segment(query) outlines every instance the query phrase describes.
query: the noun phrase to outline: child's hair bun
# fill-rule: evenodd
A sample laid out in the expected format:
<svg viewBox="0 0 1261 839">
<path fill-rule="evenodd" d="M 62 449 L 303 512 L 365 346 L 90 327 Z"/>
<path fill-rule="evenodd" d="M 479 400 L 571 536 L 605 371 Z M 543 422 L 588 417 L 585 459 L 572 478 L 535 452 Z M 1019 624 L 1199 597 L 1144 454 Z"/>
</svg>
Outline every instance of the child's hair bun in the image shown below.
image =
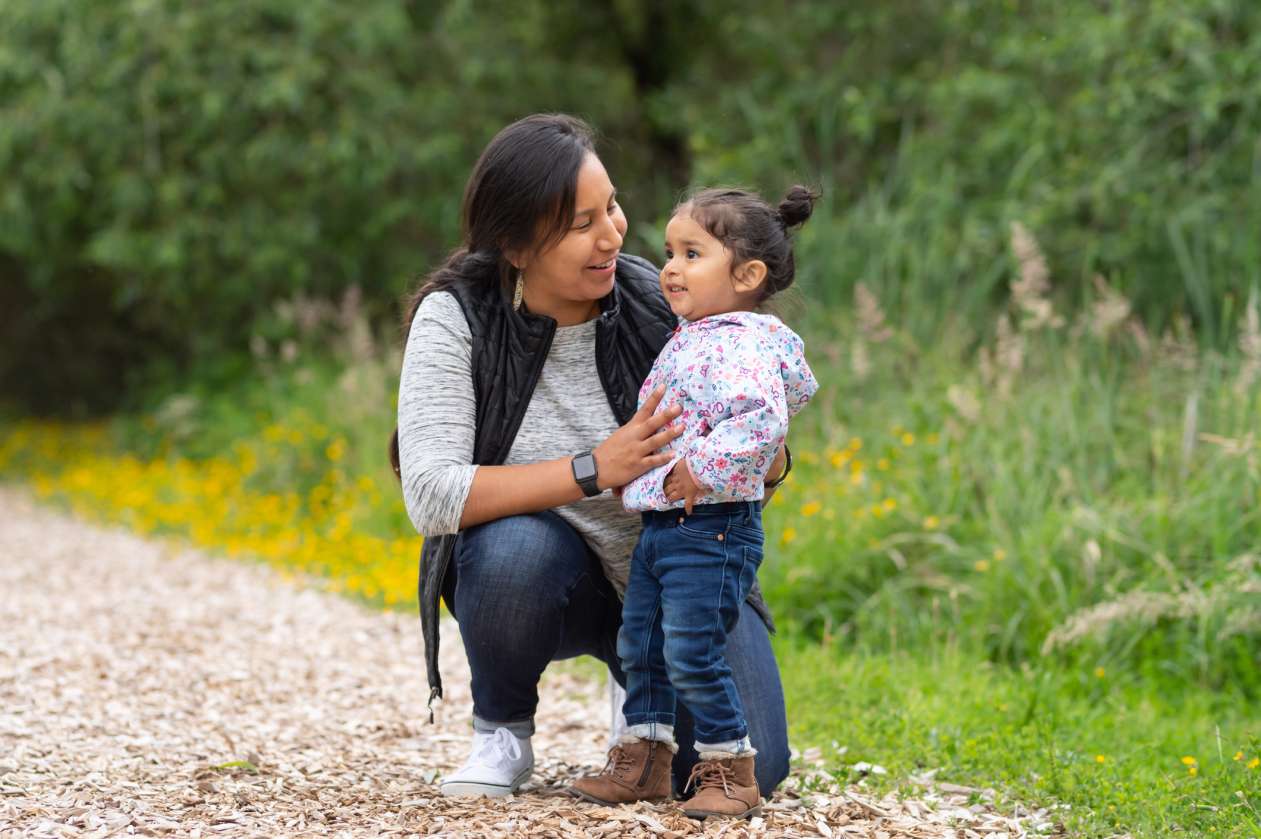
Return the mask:
<svg viewBox="0 0 1261 839">
<path fill-rule="evenodd" d="M 788 191 L 786 195 L 777 208 L 777 212 L 785 228 L 791 228 L 802 224 L 812 216 L 814 202 L 820 197 L 821 193 L 802 185 L 794 185 Z"/>
</svg>

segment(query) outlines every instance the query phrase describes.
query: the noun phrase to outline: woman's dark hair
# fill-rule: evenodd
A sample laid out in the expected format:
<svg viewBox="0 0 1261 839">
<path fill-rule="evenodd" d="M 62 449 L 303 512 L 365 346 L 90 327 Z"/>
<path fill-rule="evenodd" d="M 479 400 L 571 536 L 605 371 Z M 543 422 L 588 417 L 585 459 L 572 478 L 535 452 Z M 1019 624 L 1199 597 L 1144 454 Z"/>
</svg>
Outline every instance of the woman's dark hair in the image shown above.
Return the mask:
<svg viewBox="0 0 1261 839">
<path fill-rule="evenodd" d="M 575 207 L 578 173 L 587 156 L 594 153 L 593 131 L 583 120 L 564 114 L 535 114 L 504 127 L 483 150 L 465 187 L 461 210 L 462 244 L 408 296 L 403 325 L 404 343 L 421 302 L 430 294 L 464 282 L 482 285 L 498 284 L 505 295 L 510 297 L 517 273 L 506 254 L 536 252 L 561 239 L 571 225 Z M 396 429 L 390 443 L 390 459 L 397 475 L 400 471 Z"/>
<path fill-rule="evenodd" d="M 763 302 L 793 284 L 795 267 L 790 231 L 808 220 L 821 193 L 801 185 L 793 185 L 777 208 L 773 208 L 757 194 L 746 190 L 733 188 L 708 188 L 693 193 L 675 208 L 675 213 L 686 213 L 731 252 L 733 268 L 752 260 L 761 260 L 767 265 L 767 272 L 758 302 Z"/>
</svg>

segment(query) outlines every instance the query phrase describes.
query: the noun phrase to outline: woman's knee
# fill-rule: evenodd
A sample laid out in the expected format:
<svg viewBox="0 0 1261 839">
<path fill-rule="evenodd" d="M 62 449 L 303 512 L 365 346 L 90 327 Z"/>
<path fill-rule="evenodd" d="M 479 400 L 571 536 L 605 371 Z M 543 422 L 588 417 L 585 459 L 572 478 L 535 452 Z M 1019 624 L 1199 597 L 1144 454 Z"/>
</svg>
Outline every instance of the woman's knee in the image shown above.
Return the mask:
<svg viewBox="0 0 1261 839">
<path fill-rule="evenodd" d="M 488 589 L 505 594 L 525 594 L 533 598 L 545 598 L 559 590 L 567 589 L 588 570 L 590 562 L 585 544 L 579 534 L 555 513 L 543 512 L 538 514 L 510 516 L 470 528 L 460 535 L 455 557 L 456 569 L 461 583 L 467 582 L 479 589 Z"/>
<path fill-rule="evenodd" d="M 554 513 L 545 513 L 508 517 L 471 528 L 461 535 L 454 560 L 456 573 L 454 611 L 463 631 L 489 631 L 504 640 L 541 631 L 551 615 L 560 622 L 572 588 L 589 572 L 591 562 L 584 542 L 575 530 Z"/>
</svg>

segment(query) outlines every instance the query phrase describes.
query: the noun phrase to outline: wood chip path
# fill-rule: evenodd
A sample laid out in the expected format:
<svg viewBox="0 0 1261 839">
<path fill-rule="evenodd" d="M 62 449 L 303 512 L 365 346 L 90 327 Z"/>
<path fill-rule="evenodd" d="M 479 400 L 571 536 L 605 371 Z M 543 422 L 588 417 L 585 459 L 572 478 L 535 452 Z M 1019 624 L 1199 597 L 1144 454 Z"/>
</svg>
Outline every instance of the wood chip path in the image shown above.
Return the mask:
<svg viewBox="0 0 1261 839">
<path fill-rule="evenodd" d="M 802 768 L 752 822 L 692 822 L 669 806 L 600 807 L 571 800 L 563 788 L 577 774 L 602 765 L 608 713 L 603 685 L 568 669 L 546 675 L 535 743 L 536 777 L 518 796 L 508 800 L 447 799 L 438 795 L 434 780 L 463 761 L 469 738 L 467 668 L 453 626 L 447 628 L 443 657 L 449 695 L 433 726 L 427 722 L 420 629 L 415 616 L 374 612 L 310 586 L 298 586 L 266 567 L 215 558 L 183 547 L 85 523 L 35 504 L 19 490 L 0 488 L 0 836 L 223 836 L 675 837 L 680 836 L 987 837 L 1047 835 L 1055 832 L 1045 812 L 998 815 L 968 790 L 931 788 L 919 800 L 873 799 L 856 787 L 819 786 L 819 771 Z"/>
</svg>

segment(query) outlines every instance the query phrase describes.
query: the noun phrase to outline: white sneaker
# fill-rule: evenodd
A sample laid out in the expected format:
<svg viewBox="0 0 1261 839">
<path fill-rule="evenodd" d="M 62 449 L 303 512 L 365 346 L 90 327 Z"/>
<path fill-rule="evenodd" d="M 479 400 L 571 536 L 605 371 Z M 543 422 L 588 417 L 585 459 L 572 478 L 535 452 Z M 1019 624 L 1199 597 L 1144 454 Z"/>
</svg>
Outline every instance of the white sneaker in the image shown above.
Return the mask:
<svg viewBox="0 0 1261 839">
<path fill-rule="evenodd" d="M 470 756 L 462 767 L 439 781 L 440 792 L 446 796 L 476 796 L 503 797 L 515 793 L 532 775 L 534 761 L 530 738 L 519 739 L 506 728 L 500 727 L 490 734 L 475 730 Z"/>
<path fill-rule="evenodd" d="M 623 712 L 623 707 L 626 697 L 626 691 L 614 680 L 610 674 L 607 679 L 610 707 L 610 734 L 606 751 L 611 750 L 613 746 L 621 742 L 623 737 L 629 733 L 629 727 Z"/>
</svg>

